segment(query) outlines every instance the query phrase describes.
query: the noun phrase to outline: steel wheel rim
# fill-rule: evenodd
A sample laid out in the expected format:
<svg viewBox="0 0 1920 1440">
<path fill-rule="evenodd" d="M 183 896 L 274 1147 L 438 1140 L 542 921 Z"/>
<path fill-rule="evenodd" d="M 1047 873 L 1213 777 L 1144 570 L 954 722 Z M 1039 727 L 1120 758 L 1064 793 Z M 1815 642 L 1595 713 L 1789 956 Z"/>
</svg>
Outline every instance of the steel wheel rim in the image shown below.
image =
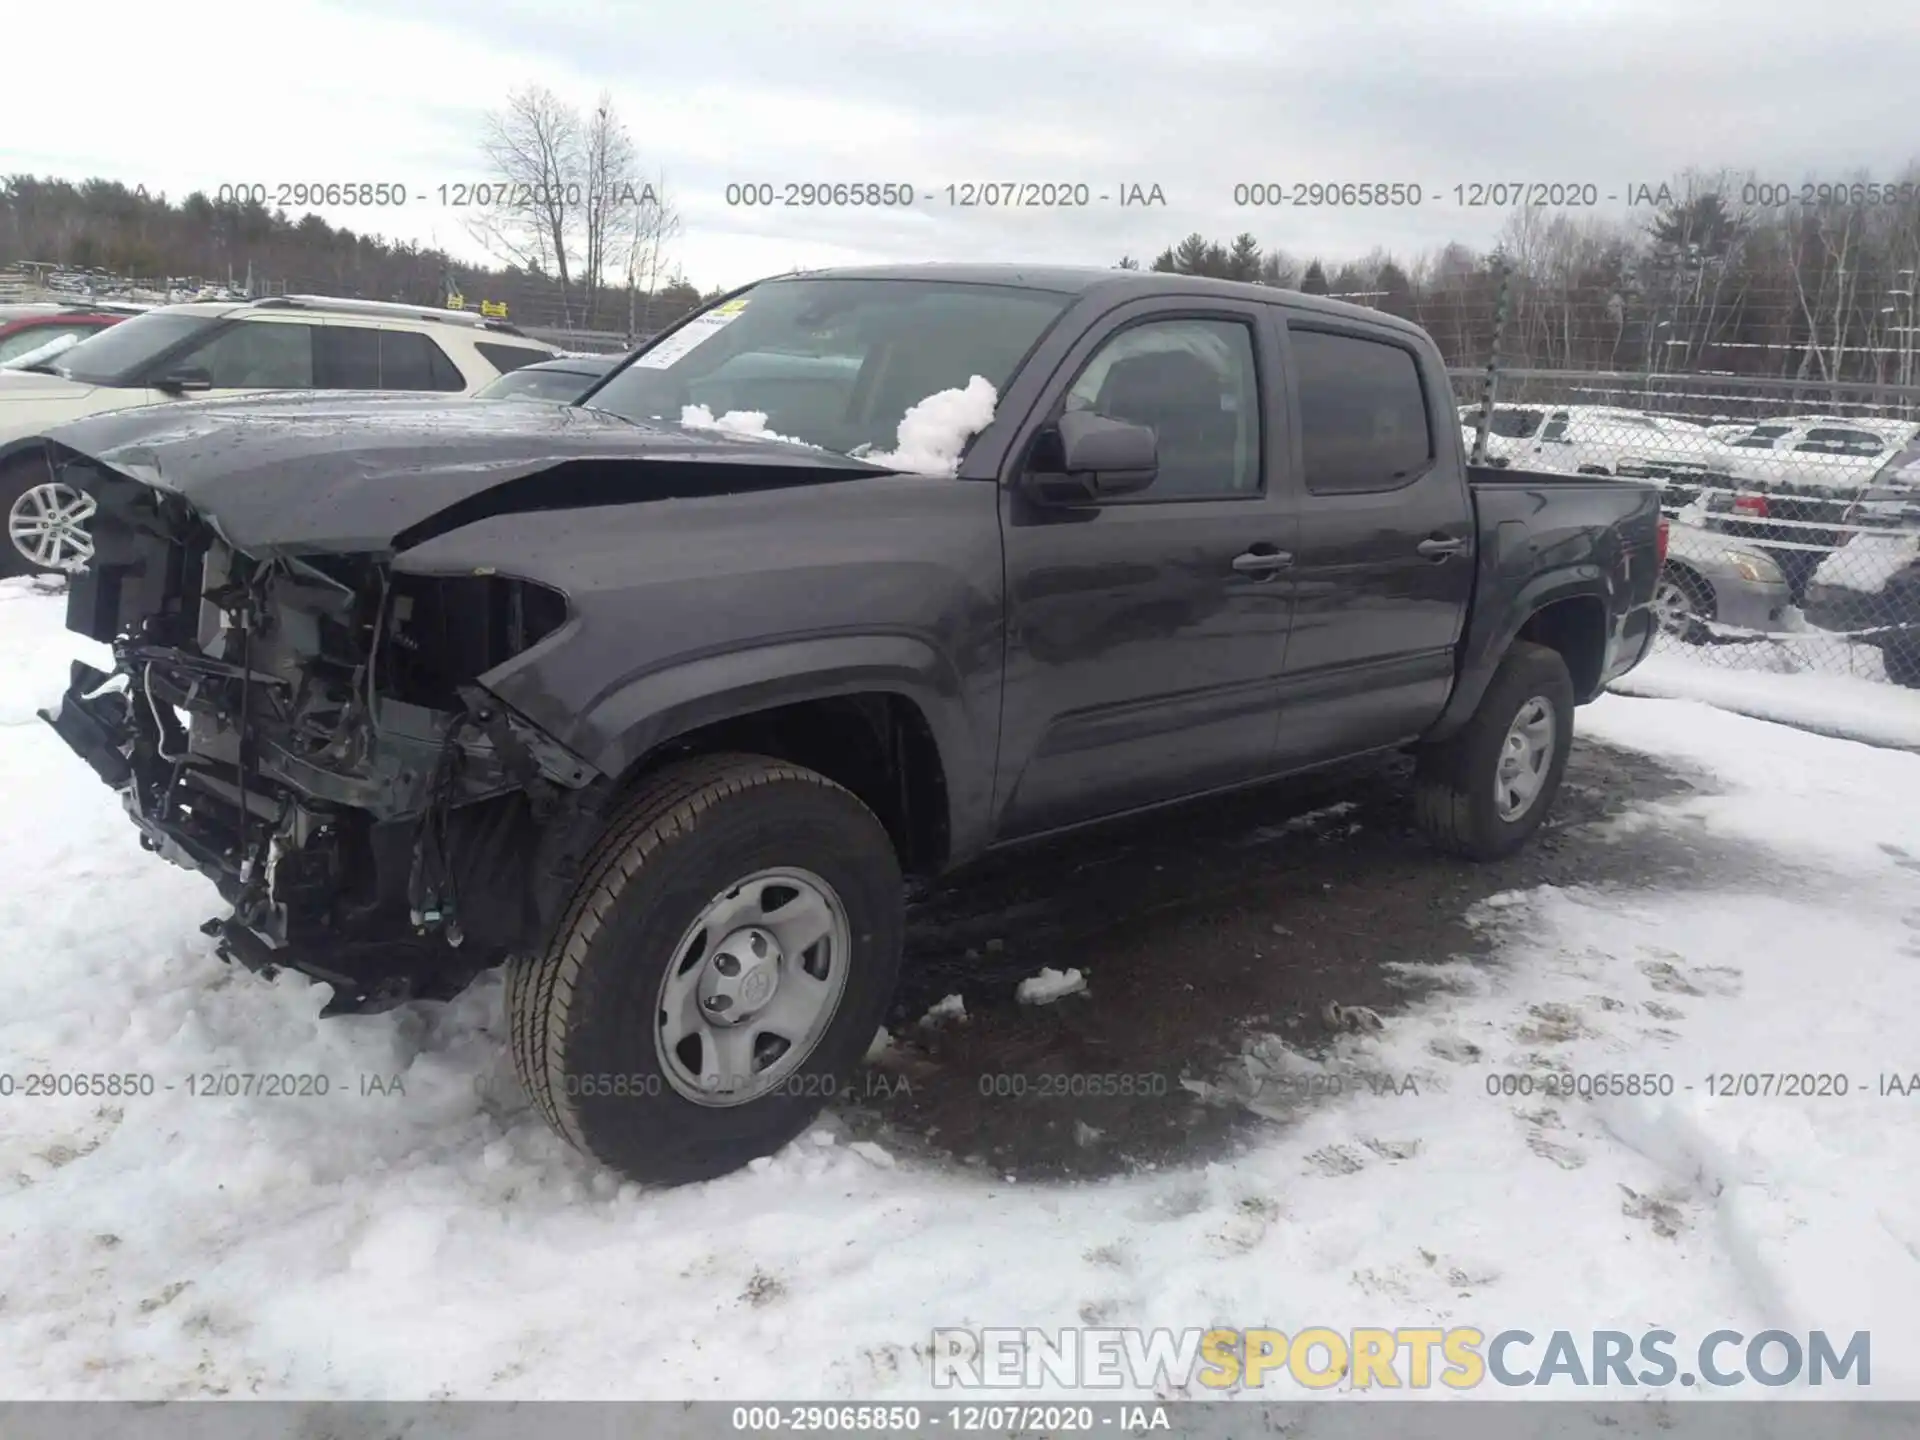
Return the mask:
<svg viewBox="0 0 1920 1440">
<path fill-rule="evenodd" d="M 755 1101 L 787 1082 L 814 1052 L 834 1017 L 845 991 L 851 954 L 851 930 L 845 908 L 831 885 L 813 872 L 784 866 L 755 872 L 716 894 L 676 944 L 655 1005 L 655 1055 L 670 1085 L 683 1097 L 706 1106 L 728 1108 Z"/>
<path fill-rule="evenodd" d="M 1497 815 L 1504 821 L 1515 822 L 1531 809 L 1545 785 L 1546 776 L 1553 760 L 1556 744 L 1555 726 L 1557 717 L 1553 702 L 1539 695 L 1529 698 L 1519 709 L 1503 741 L 1496 769 L 1494 792 Z"/>
<path fill-rule="evenodd" d="M 93 545 L 83 523 L 95 513 L 96 503 L 91 496 L 58 481 L 48 481 L 28 488 L 11 504 L 8 520 L 9 537 L 17 552 L 31 563 L 46 569 L 73 571 L 87 564 L 93 553 Z"/>
<path fill-rule="evenodd" d="M 1684 587 L 1672 579 L 1662 578 L 1657 585 L 1653 600 L 1653 609 L 1658 623 L 1662 629 L 1672 633 L 1684 631 L 1697 613 L 1693 600 Z"/>
</svg>

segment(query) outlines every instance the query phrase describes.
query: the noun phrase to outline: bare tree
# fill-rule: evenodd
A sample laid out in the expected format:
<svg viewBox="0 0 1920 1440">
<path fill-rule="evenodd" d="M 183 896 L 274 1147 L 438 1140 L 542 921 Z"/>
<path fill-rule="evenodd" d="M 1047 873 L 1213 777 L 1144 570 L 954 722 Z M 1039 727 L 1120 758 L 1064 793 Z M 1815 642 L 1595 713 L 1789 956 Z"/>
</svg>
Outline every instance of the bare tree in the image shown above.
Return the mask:
<svg viewBox="0 0 1920 1440">
<path fill-rule="evenodd" d="M 653 302 L 659 291 L 669 243 L 681 234 L 682 221 L 661 176 L 656 182 L 648 182 L 623 208 L 621 230 L 626 242 L 626 285 L 628 298 L 627 337 L 630 344 L 651 330 Z"/>
<path fill-rule="evenodd" d="M 594 324 L 595 304 L 609 263 L 630 251 L 635 227 L 642 221 L 642 207 L 635 189 L 637 154 L 630 135 L 613 110 L 611 95 L 603 90 L 586 125 L 581 219 L 584 236 L 582 279 L 585 323 Z"/>
<path fill-rule="evenodd" d="M 553 275 L 558 279 L 563 325 L 567 321 L 573 243 L 586 203 L 586 150 L 582 124 L 577 112 L 544 87 L 531 86 L 512 94 L 503 110 L 488 114 L 481 150 L 491 173 L 493 195 L 469 228 L 475 239 L 501 260 L 539 275 Z"/>
</svg>

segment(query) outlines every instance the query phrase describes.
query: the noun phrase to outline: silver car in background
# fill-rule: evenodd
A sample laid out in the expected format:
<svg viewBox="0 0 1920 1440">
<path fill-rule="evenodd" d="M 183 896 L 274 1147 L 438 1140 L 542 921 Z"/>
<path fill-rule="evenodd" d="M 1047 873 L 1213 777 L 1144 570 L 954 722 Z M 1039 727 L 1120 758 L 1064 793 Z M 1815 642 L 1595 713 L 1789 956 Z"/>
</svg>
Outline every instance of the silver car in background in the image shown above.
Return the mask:
<svg viewBox="0 0 1920 1440">
<path fill-rule="evenodd" d="M 1789 583 L 1777 563 L 1764 552 L 1708 530 L 1670 520 L 1667 559 L 1656 588 L 1653 609 L 1663 631 L 1688 643 L 1704 643 L 1709 637 L 1708 624 L 1767 634 L 1791 628 L 1794 619 Z"/>
</svg>

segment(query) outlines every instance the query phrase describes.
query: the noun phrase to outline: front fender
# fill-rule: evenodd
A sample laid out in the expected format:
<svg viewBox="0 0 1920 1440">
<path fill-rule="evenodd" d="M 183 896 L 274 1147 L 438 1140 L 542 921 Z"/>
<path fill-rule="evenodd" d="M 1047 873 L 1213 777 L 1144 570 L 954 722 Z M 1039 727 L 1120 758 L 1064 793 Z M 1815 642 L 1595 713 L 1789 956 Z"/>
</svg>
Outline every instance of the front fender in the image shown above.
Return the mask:
<svg viewBox="0 0 1920 1440">
<path fill-rule="evenodd" d="M 0 441 L 0 469 L 15 461 L 24 458 L 46 457 L 46 442 L 37 432 Z"/>
<path fill-rule="evenodd" d="M 555 718 L 554 735 L 605 774 L 619 775 L 656 748 L 702 727 L 787 705 L 866 693 L 893 694 L 914 705 L 926 722 L 937 750 L 948 796 L 954 852 L 972 848 L 986 831 L 994 756 L 991 739 L 969 720 L 967 686 L 954 664 L 926 640 L 913 634 L 863 632 L 780 640 L 676 661 L 621 679 L 572 716 Z M 537 717 L 546 709 L 532 692 L 522 701 L 514 693 L 538 678 L 521 670 L 492 686 L 502 699 Z"/>
</svg>

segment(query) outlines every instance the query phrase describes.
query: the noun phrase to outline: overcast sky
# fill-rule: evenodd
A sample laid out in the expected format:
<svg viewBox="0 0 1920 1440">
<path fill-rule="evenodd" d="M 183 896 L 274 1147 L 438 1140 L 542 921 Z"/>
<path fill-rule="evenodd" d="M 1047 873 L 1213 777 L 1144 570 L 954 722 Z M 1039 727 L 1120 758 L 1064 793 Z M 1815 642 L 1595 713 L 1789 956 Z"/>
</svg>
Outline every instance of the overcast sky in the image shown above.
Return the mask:
<svg viewBox="0 0 1920 1440">
<path fill-rule="evenodd" d="M 684 217 L 674 260 L 703 289 L 797 266 L 912 259 L 1145 260 L 1194 229 L 1222 239 L 1243 230 L 1296 256 L 1354 257 L 1377 245 L 1406 256 L 1451 239 L 1488 244 L 1505 212 L 1461 206 L 1453 186 L 1507 180 L 1597 185 L 1603 213 L 1621 215 L 1629 189 L 1698 166 L 1752 168 L 1771 180 L 1893 178 L 1920 152 L 1913 99 L 1920 58 L 1916 0 L 1851 0 L 1831 23 L 1803 0 L 1468 0 L 1330 0 L 1310 6 L 1275 0 L 1099 0 L 920 6 L 905 0 L 686 5 L 618 0 L 196 0 L 186 8 L 84 0 L 79 5 L 17 4 L 7 16 L 9 53 L 69 59 L 10 66 L 0 170 L 138 182 L 173 196 L 235 182 L 398 181 L 418 199 L 378 215 L 332 210 L 328 219 L 485 258 L 436 188 L 486 177 L 477 156 L 483 115 L 519 85 L 542 83 L 586 109 L 604 87 Z M 1051 211 L 950 208 L 947 184 L 996 180 L 1086 182 L 1094 196 L 1159 185 L 1166 206 Z M 924 197 L 899 211 L 729 208 L 728 182 L 907 181 Z M 1234 185 L 1247 182 L 1408 182 L 1424 189 L 1419 207 L 1247 209 L 1233 205 Z"/>
</svg>

